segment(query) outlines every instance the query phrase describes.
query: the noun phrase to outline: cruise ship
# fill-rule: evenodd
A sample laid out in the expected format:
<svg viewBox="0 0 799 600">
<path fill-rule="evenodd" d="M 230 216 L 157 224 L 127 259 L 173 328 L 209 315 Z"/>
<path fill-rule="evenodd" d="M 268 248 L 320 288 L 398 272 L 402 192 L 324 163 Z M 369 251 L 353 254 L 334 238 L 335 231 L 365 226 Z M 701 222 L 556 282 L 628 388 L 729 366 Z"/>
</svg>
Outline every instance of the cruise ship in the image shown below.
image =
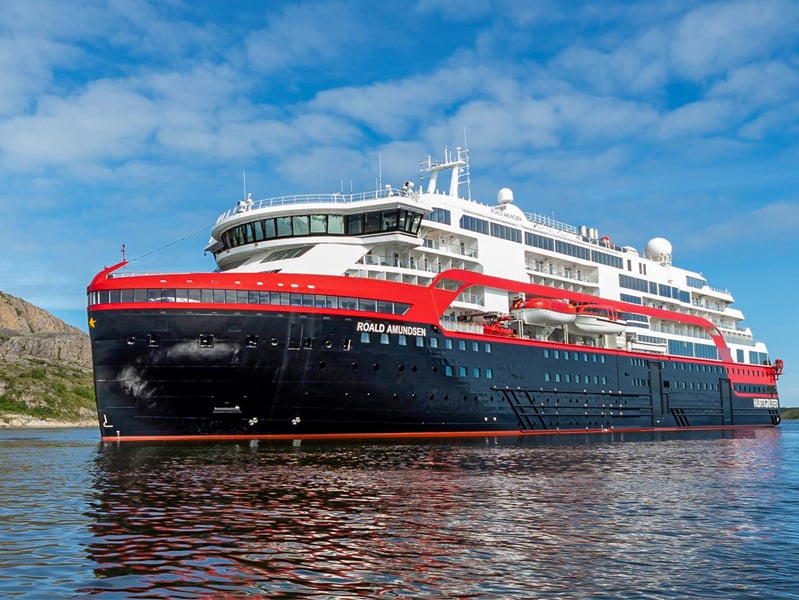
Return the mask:
<svg viewBox="0 0 799 600">
<path fill-rule="evenodd" d="M 419 179 L 366 192 L 241 199 L 215 221 L 207 247 L 219 267 L 214 272 L 147 274 L 127 273 L 126 260 L 98 272 L 88 287 L 88 318 L 101 439 L 124 441 L 158 440 L 523 435 L 769 427 L 781 422 L 777 385 L 783 362 L 770 359 L 765 343 L 755 339 L 729 291 L 712 287 L 702 274 L 673 265 L 671 243 L 655 236 L 642 251 L 618 244 L 592 227 L 570 225 L 519 209 L 509 188 L 498 189 L 496 204 L 472 201 L 468 149 L 459 148 L 421 162 Z"/>
</svg>

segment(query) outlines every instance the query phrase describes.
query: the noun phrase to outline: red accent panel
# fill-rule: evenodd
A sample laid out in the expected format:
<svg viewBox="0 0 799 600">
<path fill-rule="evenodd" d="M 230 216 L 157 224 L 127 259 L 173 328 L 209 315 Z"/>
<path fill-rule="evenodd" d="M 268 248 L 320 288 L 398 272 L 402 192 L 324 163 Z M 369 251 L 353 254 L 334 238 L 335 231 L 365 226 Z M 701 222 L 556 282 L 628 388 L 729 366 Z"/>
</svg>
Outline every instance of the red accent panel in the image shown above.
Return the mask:
<svg viewBox="0 0 799 600">
<path fill-rule="evenodd" d="M 429 432 L 369 433 L 335 434 L 296 434 L 234 435 L 140 436 L 101 436 L 102 441 L 107 442 L 197 441 L 241 441 L 257 439 L 266 440 L 291 440 L 298 439 L 321 440 L 366 439 L 405 439 L 440 438 L 496 437 L 594 434 L 702 431 L 729 430 L 747 430 L 763 428 L 773 428 L 775 425 L 747 425 L 743 426 L 716 426 L 606 429 L 590 429 L 523 431 L 519 430 L 489 431 Z"/>
</svg>

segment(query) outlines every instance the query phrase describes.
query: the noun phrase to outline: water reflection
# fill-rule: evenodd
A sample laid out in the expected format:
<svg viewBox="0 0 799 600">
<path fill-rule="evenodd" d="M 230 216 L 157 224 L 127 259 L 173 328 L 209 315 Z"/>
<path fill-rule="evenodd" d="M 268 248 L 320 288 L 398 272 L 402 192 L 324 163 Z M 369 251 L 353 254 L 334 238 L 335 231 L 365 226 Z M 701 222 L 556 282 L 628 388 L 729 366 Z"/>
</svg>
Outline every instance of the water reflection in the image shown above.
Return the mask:
<svg viewBox="0 0 799 600">
<path fill-rule="evenodd" d="M 773 561 L 768 549 L 783 535 L 770 517 L 779 499 L 762 491 L 774 485 L 780 431 L 758 430 L 741 433 L 685 434 L 679 437 L 650 434 L 599 437 L 492 439 L 438 442 L 169 445 L 102 444 L 96 455 L 88 557 L 95 563 L 96 582 L 79 591 L 84 595 L 138 597 L 237 597 L 254 594 L 272 597 L 559 597 L 746 597 L 762 592 L 762 582 L 744 575 L 752 560 Z"/>
</svg>

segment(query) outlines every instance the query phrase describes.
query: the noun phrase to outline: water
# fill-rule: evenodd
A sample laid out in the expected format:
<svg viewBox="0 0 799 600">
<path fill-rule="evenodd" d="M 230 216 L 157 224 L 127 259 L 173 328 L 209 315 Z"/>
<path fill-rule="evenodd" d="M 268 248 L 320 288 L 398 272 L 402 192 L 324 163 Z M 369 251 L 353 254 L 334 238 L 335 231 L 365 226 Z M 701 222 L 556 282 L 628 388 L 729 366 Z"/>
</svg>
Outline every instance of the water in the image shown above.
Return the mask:
<svg viewBox="0 0 799 600">
<path fill-rule="evenodd" d="M 412 598 L 799 598 L 799 585 L 794 578 L 799 555 L 799 422 L 788 422 L 780 428 L 730 433 L 582 436 L 565 439 L 528 438 L 381 442 L 173 444 L 99 444 L 96 430 L 0 431 L 0 598 Z"/>
</svg>

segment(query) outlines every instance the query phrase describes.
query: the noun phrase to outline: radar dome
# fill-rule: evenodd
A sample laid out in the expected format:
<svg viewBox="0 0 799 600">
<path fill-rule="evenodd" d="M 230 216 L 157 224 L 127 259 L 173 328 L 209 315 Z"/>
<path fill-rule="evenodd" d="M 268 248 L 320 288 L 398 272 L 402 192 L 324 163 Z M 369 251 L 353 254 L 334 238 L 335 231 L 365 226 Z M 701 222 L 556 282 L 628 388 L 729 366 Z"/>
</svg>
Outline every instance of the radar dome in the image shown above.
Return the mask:
<svg viewBox="0 0 799 600">
<path fill-rule="evenodd" d="M 513 202 L 513 191 L 509 188 L 503 188 L 498 191 L 497 199 L 498 203 L 502 205 L 506 205 Z"/>
<path fill-rule="evenodd" d="M 650 259 L 663 263 L 671 263 L 672 249 L 672 245 L 666 238 L 657 237 L 652 239 L 646 244 L 645 251 L 645 256 Z"/>
</svg>

